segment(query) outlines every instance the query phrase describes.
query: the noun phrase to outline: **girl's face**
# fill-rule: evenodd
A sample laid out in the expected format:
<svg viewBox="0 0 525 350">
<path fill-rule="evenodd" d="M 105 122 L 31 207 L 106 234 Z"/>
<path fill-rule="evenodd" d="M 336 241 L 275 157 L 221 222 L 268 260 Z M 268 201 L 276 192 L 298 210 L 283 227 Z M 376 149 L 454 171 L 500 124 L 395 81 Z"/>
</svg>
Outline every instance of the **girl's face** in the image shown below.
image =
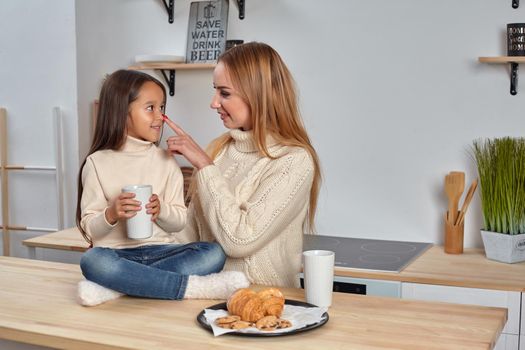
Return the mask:
<svg viewBox="0 0 525 350">
<path fill-rule="evenodd" d="M 240 129 L 246 131 L 251 130 L 253 126 L 250 114 L 250 108 L 244 101 L 233 87 L 230 77 L 223 63 L 219 62 L 214 70 L 213 77 L 213 82 L 215 93 L 212 99 L 210 106 L 212 109 L 216 109 L 225 127 L 229 129 Z"/>
<path fill-rule="evenodd" d="M 164 104 L 164 95 L 162 90 L 158 85 L 153 82 L 147 81 L 139 90 L 138 98 L 130 104 L 127 123 L 127 135 L 145 141 L 156 142 L 160 139 L 163 122 Z"/>
</svg>

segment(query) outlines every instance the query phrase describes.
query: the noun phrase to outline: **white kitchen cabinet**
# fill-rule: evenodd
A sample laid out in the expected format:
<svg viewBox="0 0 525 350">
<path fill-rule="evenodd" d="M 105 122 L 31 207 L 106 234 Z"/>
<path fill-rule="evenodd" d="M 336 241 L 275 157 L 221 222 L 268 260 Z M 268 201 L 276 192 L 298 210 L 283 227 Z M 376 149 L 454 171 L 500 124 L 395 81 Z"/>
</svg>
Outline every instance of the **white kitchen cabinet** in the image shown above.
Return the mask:
<svg viewBox="0 0 525 350">
<path fill-rule="evenodd" d="M 0 340 L 0 349 L 5 350 L 53 350 L 53 348 L 40 346 L 11 341 L 5 340 Z"/>
<path fill-rule="evenodd" d="M 471 288 L 457 287 L 425 284 L 409 283 L 403 282 L 401 296 L 404 299 L 409 299 L 448 302 L 453 303 L 508 308 L 508 320 L 502 333 L 520 336 L 520 330 L 521 292 L 516 292 Z M 516 347 L 511 349 L 518 349 L 516 341 Z M 508 347 L 503 348 L 508 350 Z"/>
<path fill-rule="evenodd" d="M 521 311 L 522 319 L 521 326 L 521 330 L 520 334 L 523 336 L 525 336 L 525 293 L 520 293 L 522 294 L 521 299 Z M 523 341 L 523 339 L 520 343 L 522 347 L 523 350 L 525 350 L 525 345 Z"/>
<path fill-rule="evenodd" d="M 494 350 L 517 350 L 519 346 L 519 337 L 518 335 L 510 334 L 506 334 L 502 333 L 498 339 L 495 345 Z"/>
<path fill-rule="evenodd" d="M 522 319 L 521 324 L 521 328 L 519 346 L 519 350 L 525 350 L 525 293 L 521 293 L 521 317 Z"/>
</svg>

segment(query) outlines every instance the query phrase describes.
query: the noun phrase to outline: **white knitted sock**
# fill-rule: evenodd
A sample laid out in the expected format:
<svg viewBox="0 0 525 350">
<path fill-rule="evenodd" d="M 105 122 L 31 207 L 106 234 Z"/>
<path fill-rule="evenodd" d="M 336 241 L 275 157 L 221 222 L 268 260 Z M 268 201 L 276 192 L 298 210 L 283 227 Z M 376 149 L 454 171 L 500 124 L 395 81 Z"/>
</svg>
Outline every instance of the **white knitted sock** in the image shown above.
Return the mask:
<svg viewBox="0 0 525 350">
<path fill-rule="evenodd" d="M 116 299 L 124 294 L 102 286 L 87 280 L 78 282 L 78 291 L 77 300 L 81 305 L 86 306 L 95 306 L 108 301 Z"/>
<path fill-rule="evenodd" d="M 194 275 L 190 275 L 184 297 L 186 299 L 227 299 L 236 289 L 249 287 L 250 283 L 245 274 L 239 271 L 223 271 L 218 273 L 202 276 Z"/>
</svg>

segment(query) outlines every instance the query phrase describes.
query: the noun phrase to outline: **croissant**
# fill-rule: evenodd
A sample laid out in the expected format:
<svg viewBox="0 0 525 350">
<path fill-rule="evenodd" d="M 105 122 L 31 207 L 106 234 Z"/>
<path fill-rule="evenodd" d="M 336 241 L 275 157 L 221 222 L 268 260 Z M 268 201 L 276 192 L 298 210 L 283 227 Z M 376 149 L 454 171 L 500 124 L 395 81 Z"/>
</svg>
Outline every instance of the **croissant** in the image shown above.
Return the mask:
<svg viewBox="0 0 525 350">
<path fill-rule="evenodd" d="M 279 317 L 282 313 L 284 306 L 284 297 L 280 290 L 273 288 L 266 289 L 257 293 L 247 288 L 243 288 L 236 291 L 230 296 L 227 302 L 227 308 L 230 314 L 240 316 L 243 321 L 255 322 L 266 316 L 271 315 Z"/>
<path fill-rule="evenodd" d="M 264 317 L 263 300 L 253 291 L 247 288 L 243 288 L 238 290 L 231 295 L 227 302 L 227 308 L 230 314 L 240 316 L 242 321 L 255 322 L 263 317 Z"/>
<path fill-rule="evenodd" d="M 263 299 L 263 308 L 265 311 L 265 316 L 271 315 L 275 316 L 279 318 L 281 316 L 284 306 L 285 299 L 284 296 L 280 290 L 275 288 L 271 288 L 263 290 L 256 294 Z"/>
</svg>

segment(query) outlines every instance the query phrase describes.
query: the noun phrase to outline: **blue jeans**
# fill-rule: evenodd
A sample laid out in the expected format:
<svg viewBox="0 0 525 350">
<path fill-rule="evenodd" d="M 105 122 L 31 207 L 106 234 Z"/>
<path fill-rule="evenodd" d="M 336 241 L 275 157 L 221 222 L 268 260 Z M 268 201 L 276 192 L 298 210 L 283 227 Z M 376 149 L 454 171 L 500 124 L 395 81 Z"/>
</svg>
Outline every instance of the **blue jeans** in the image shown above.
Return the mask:
<svg viewBox="0 0 525 350">
<path fill-rule="evenodd" d="M 219 244 L 206 242 L 194 242 L 187 244 L 150 245 L 135 248 L 117 249 L 98 247 L 92 248 L 83 254 L 80 263 L 81 270 L 86 279 L 106 287 L 128 295 L 142 297 L 162 299 L 183 299 L 186 290 L 189 275 L 204 275 L 220 272 L 224 266 L 226 255 Z"/>
</svg>

